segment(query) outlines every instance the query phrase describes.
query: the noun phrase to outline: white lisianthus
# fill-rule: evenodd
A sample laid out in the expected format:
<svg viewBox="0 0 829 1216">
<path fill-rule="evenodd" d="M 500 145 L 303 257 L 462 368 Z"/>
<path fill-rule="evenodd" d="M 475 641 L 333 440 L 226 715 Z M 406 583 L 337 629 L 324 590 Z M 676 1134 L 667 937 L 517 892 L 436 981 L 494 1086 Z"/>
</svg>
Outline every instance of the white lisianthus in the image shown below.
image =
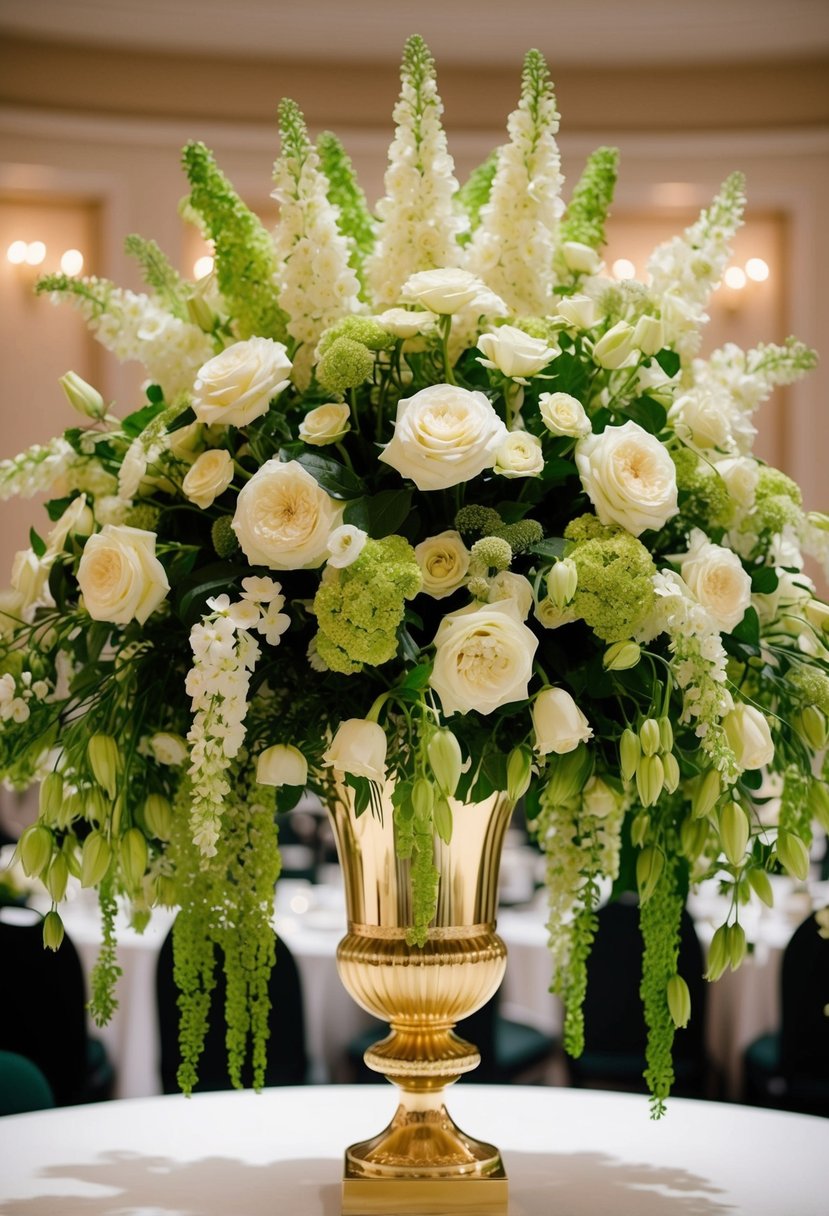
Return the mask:
<svg viewBox="0 0 829 1216">
<path fill-rule="evenodd" d="M 484 367 L 499 370 L 505 377 L 520 379 L 535 375 L 545 367 L 560 353 L 557 347 L 549 345 L 542 339 L 532 337 L 519 328 L 509 325 L 503 325 L 491 332 L 482 334 L 478 340 L 477 347 L 485 357 L 478 360 Z"/>
<path fill-rule="evenodd" d="M 335 443 L 342 439 L 350 428 L 350 410 L 348 404 L 331 402 L 317 407 L 309 411 L 299 425 L 298 432 L 300 439 L 311 446 L 323 446 Z"/>
<path fill-rule="evenodd" d="M 524 625 L 517 603 L 510 598 L 485 606 L 470 605 L 444 618 L 435 637 L 436 654 L 430 684 L 440 697 L 444 715 L 448 717 L 456 712 L 465 713 L 473 710 L 486 715 L 502 705 L 527 698 L 534 656 L 538 643 L 532 631 Z"/>
<path fill-rule="evenodd" d="M 559 687 L 550 687 L 541 691 L 532 704 L 532 720 L 536 738 L 535 749 L 542 756 L 550 753 L 565 754 L 575 750 L 579 743 L 588 741 L 594 735 L 586 717 L 578 707 L 570 693 Z"/>
<path fill-rule="evenodd" d="M 603 368 L 609 370 L 615 370 L 625 365 L 635 348 L 633 327 L 627 321 L 619 321 L 609 329 L 595 343 L 592 354 L 594 362 Z"/>
<path fill-rule="evenodd" d="M 757 486 L 759 482 L 759 466 L 756 460 L 747 456 L 736 456 L 717 461 L 715 465 L 716 472 L 722 477 L 729 495 L 742 510 L 751 510 L 754 505 Z"/>
<path fill-rule="evenodd" d="M 484 394 L 448 384 L 439 384 L 424 389 L 413 396 L 399 400 L 394 435 L 378 458 L 394 468 L 403 476 L 411 479 L 421 491 L 445 489 L 468 481 L 494 465 L 496 453 L 507 433 L 506 427 Z"/>
<path fill-rule="evenodd" d="M 405 301 L 416 303 L 436 314 L 451 315 L 470 304 L 486 290 L 484 283 L 469 271 L 452 268 L 419 271 L 410 276 L 403 286 L 401 295 Z"/>
<path fill-rule="evenodd" d="M 187 498 L 201 508 L 206 509 L 226 490 L 233 480 L 234 472 L 233 458 L 225 448 L 207 450 L 198 457 L 188 471 L 182 483 L 182 491 Z"/>
<path fill-rule="evenodd" d="M 183 764 L 188 758 L 189 754 L 186 741 L 180 735 L 169 732 L 157 732 L 149 740 L 150 749 L 155 760 L 162 765 L 173 767 L 177 767 Z"/>
<path fill-rule="evenodd" d="M 465 581 L 470 562 L 470 555 L 458 531 L 450 529 L 423 541 L 416 546 L 414 552 L 423 577 L 422 591 L 436 599 L 444 598 L 458 589 Z"/>
<path fill-rule="evenodd" d="M 678 512 L 676 470 L 668 452 L 659 440 L 630 419 L 621 426 L 609 426 L 601 435 L 591 435 L 579 440 L 576 447 L 575 458 L 582 484 L 603 524 L 618 524 L 636 536 L 649 529 L 659 529 Z"/>
<path fill-rule="evenodd" d="M 292 745 L 276 744 L 262 751 L 257 758 L 256 779 L 258 783 L 276 787 L 287 786 L 304 788 L 307 782 L 308 770 L 307 760 L 299 749 Z"/>
<path fill-rule="evenodd" d="M 51 564 L 50 560 L 38 557 L 32 548 L 17 551 L 13 560 L 11 576 L 11 586 L 20 598 L 20 607 L 23 611 L 42 599 L 45 590 Z"/>
<path fill-rule="evenodd" d="M 495 603 L 505 600 L 511 600 L 515 602 L 522 620 L 526 620 L 533 605 L 534 599 L 532 585 L 525 576 L 509 571 L 501 571 L 489 581 L 489 588 L 488 603 Z"/>
<path fill-rule="evenodd" d="M 774 745 L 767 719 L 758 709 L 744 702 L 738 702 L 732 710 L 724 717 L 722 722 L 729 744 L 741 768 L 749 770 L 759 769 L 771 763 L 774 755 Z"/>
<path fill-rule="evenodd" d="M 591 433 L 591 423 L 582 404 L 575 397 L 563 392 L 543 393 L 539 396 L 539 411 L 545 426 L 553 435 L 579 438 Z"/>
<path fill-rule="evenodd" d="M 422 335 L 433 329 L 435 324 L 434 317 L 431 313 L 414 311 L 403 308 L 390 308 L 375 317 L 376 321 L 391 334 L 398 338 L 406 340 Z"/>
<path fill-rule="evenodd" d="M 641 351 L 643 355 L 650 357 L 662 349 L 664 345 L 664 335 L 662 323 L 660 319 L 646 314 L 639 317 L 636 323 L 632 337 L 632 341 L 635 348 Z"/>
<path fill-rule="evenodd" d="M 711 542 L 701 530 L 695 528 L 691 534 L 688 552 L 680 558 L 680 572 L 682 578 L 699 603 L 703 605 L 721 630 L 729 633 L 739 624 L 751 602 L 751 580 L 735 553 Z"/>
<path fill-rule="evenodd" d="M 552 319 L 556 321 L 562 320 L 571 328 L 587 330 L 597 324 L 600 315 L 597 303 L 591 296 L 577 294 L 572 296 L 562 298 L 556 305 L 556 312 Z"/>
<path fill-rule="evenodd" d="M 574 273 L 594 275 L 599 273 L 604 264 L 596 250 L 584 243 L 573 241 L 564 241 L 560 247 L 559 251 L 568 270 Z"/>
<path fill-rule="evenodd" d="M 328 539 L 327 546 L 329 554 L 328 565 L 335 568 L 344 568 L 356 561 L 363 549 L 368 538 L 367 533 L 353 525 L 343 524 L 333 530 Z"/>
<path fill-rule="evenodd" d="M 377 782 L 384 782 L 386 775 L 386 761 L 387 741 L 385 733 L 378 723 L 364 719 L 353 718 L 341 722 L 330 745 L 323 754 L 323 763 L 331 767 L 337 772 L 348 773 L 355 776 L 362 776 Z"/>
<path fill-rule="evenodd" d="M 135 618 L 142 625 L 164 599 L 169 589 L 166 572 L 155 554 L 156 536 L 153 532 L 126 526 L 106 525 L 101 532 L 88 538 L 78 567 L 77 579 L 86 610 L 93 619 L 124 625 Z"/>
<path fill-rule="evenodd" d="M 528 477 L 537 476 L 543 471 L 544 463 L 541 440 L 530 433 L 522 431 L 511 431 L 505 438 L 498 449 L 494 467 L 495 473 L 508 478 Z"/>
<path fill-rule="evenodd" d="M 342 522 L 342 507 L 324 491 L 313 477 L 296 460 L 284 463 L 272 458 L 261 467 L 240 491 L 232 525 L 243 551 L 251 564 L 268 566 L 273 569 L 296 569 L 318 567 L 327 558 L 329 534 Z"/>
<path fill-rule="evenodd" d="M 244 427 L 267 411 L 271 398 L 288 386 L 292 364 L 284 344 L 269 338 L 256 336 L 233 344 L 199 368 L 193 389 L 192 406 L 198 419 L 205 423 Z"/>
</svg>

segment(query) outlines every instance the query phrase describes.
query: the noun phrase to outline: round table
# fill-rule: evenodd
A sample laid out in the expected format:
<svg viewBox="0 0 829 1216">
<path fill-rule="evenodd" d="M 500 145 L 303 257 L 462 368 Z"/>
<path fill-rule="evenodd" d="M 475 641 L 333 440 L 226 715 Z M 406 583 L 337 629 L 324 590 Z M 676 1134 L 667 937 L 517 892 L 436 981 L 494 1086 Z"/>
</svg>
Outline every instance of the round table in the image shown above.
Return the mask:
<svg viewBox="0 0 829 1216">
<path fill-rule="evenodd" d="M 338 1216 L 344 1145 L 377 1132 L 393 1112 L 394 1096 L 391 1088 L 337 1086 L 272 1089 L 258 1095 L 249 1091 L 136 1099 L 3 1118 L 0 1211 L 5 1216 L 274 1216 Z M 501 1147 L 510 1182 L 510 1216 L 599 1216 L 741 1216 L 826 1216 L 829 1120 L 735 1106 L 671 1099 L 665 1119 L 653 1123 L 644 1096 L 536 1087 L 459 1086 L 451 1095 L 450 1109 L 462 1128 Z"/>
</svg>

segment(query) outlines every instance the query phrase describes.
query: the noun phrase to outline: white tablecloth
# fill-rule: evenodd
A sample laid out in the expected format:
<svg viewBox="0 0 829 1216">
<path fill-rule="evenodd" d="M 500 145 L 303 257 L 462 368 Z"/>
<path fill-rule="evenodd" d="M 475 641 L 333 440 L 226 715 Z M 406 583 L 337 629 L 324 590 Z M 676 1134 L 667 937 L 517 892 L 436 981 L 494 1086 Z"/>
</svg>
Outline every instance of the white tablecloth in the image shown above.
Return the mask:
<svg viewBox="0 0 829 1216">
<path fill-rule="evenodd" d="M 393 1113 L 394 1096 L 389 1088 L 334 1086 L 198 1095 L 190 1100 L 177 1096 L 110 1103 L 4 1118 L 0 1143 L 0 1213 L 4 1216 L 302 1216 L 338 1216 L 343 1147 L 378 1132 Z M 471 1086 L 450 1093 L 450 1110 L 463 1129 L 500 1147 L 510 1181 L 511 1216 L 719 1216 L 826 1216 L 829 1121 L 797 1115 L 673 1099 L 663 1121 L 650 1122 L 646 1097 L 545 1088 Z"/>
</svg>

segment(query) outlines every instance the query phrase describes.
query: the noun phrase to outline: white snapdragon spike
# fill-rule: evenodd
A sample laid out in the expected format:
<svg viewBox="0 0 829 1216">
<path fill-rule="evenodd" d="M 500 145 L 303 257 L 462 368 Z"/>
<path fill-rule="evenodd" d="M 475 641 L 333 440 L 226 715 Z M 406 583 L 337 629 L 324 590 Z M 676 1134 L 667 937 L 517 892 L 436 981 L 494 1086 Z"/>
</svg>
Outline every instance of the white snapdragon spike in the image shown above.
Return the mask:
<svg viewBox="0 0 829 1216">
<path fill-rule="evenodd" d="M 51 491 L 56 482 L 62 478 L 75 457 L 74 450 L 63 437 L 58 437 L 43 445 L 33 445 L 15 457 L 0 461 L 0 502 L 15 497 L 29 498 L 40 492 Z"/>
<path fill-rule="evenodd" d="M 389 161 L 384 180 L 385 194 L 375 208 L 380 221 L 375 251 L 366 265 L 375 308 L 380 309 L 398 305 L 403 284 L 417 271 L 458 266 L 462 255 L 457 240 L 466 223 L 452 205 L 458 186 L 440 119 L 444 107 L 437 91 L 434 62 L 422 38 L 413 35 L 406 43 L 401 71 L 401 93 L 392 115 L 397 126 L 389 152 Z"/>
<path fill-rule="evenodd" d="M 559 218 L 562 214 L 560 158 L 555 138 L 559 117 L 546 63 L 538 51 L 530 51 L 525 60 L 521 101 L 508 120 L 509 142 L 498 150 L 498 164 L 488 202 L 481 208 L 481 221 L 468 248 L 467 264 L 517 315 L 544 315 L 551 310 L 554 248 Z"/>
<path fill-rule="evenodd" d="M 651 292 L 660 301 L 665 344 L 677 350 L 684 359 L 692 358 L 701 341 L 701 327 L 708 319 L 705 308 L 725 269 L 731 253 L 730 243 L 741 223 L 745 203 L 743 174 L 733 173 L 727 178 L 711 205 L 686 232 L 657 247 L 650 256 L 647 267 L 651 280 Z"/>
<path fill-rule="evenodd" d="M 339 211 L 328 199 L 328 182 L 319 167 L 319 156 L 309 140 L 303 116 L 294 102 L 285 99 L 280 106 L 280 130 L 283 150 L 274 167 L 274 188 L 272 195 L 280 204 L 280 216 L 274 239 L 278 268 L 276 276 L 280 305 L 289 316 L 287 330 L 300 347 L 293 357 L 292 380 L 302 389 L 309 383 L 314 350 L 323 331 L 344 316 L 360 310 L 360 282 L 349 264 L 350 248 L 338 225 Z"/>
</svg>

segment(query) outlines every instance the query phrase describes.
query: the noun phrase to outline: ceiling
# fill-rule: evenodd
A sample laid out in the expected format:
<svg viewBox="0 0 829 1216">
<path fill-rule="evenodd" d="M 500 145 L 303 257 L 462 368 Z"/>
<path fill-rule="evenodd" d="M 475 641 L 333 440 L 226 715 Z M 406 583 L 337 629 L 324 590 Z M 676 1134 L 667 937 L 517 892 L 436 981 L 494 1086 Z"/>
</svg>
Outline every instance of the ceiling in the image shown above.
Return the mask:
<svg viewBox="0 0 829 1216">
<path fill-rule="evenodd" d="M 171 51 L 319 61 L 362 62 L 398 60 L 404 39 L 412 32 L 422 33 L 440 63 L 495 65 L 515 63 L 534 44 L 558 64 L 608 65 L 739 62 L 820 57 L 829 51 L 829 1 L 821 0 L 431 0 L 408 4 L 390 0 L 5 0 L 0 0 L 0 32 L 32 39 Z"/>
</svg>

